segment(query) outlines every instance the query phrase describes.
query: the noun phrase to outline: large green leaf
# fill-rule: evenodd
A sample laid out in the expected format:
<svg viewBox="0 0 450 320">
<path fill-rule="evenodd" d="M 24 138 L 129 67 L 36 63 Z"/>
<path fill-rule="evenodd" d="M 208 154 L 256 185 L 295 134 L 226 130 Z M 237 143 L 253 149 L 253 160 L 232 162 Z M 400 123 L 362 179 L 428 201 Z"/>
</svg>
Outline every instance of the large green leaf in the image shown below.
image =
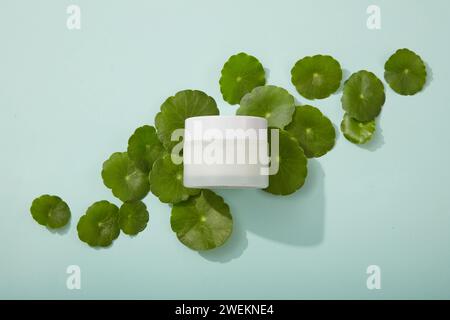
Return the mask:
<svg viewBox="0 0 450 320">
<path fill-rule="evenodd" d="M 141 201 L 135 201 L 123 203 L 119 210 L 119 225 L 122 231 L 126 234 L 131 235 L 135 235 L 144 230 L 146 227 L 149 220 L 149 214 L 147 210 L 146 205 Z"/>
<path fill-rule="evenodd" d="M 81 240 L 93 247 L 107 247 L 120 235 L 118 207 L 107 201 L 99 201 L 90 206 L 87 210 L 86 214 L 81 217 L 77 226 L 78 235 Z"/>
<path fill-rule="evenodd" d="M 279 130 L 279 154 L 277 158 L 271 149 L 271 161 L 275 161 L 278 163 L 279 169 L 277 173 L 269 176 L 269 186 L 264 190 L 270 193 L 278 195 L 288 195 L 293 193 L 304 185 L 307 174 L 307 159 L 302 148 L 299 145 L 296 139 L 287 132 L 283 130 Z M 269 136 L 271 144 L 271 136 Z"/>
<path fill-rule="evenodd" d="M 300 94 L 307 99 L 322 99 L 327 97 L 338 90 L 342 79 L 342 70 L 339 62 L 330 56 L 324 55 L 315 55 L 306 57 L 296 62 L 295 66 L 291 69 L 291 80 Z"/>
<path fill-rule="evenodd" d="M 174 164 L 170 154 L 165 154 L 162 158 L 158 159 L 154 164 L 153 168 L 149 175 L 150 187 L 153 194 L 158 197 L 161 202 L 168 203 L 177 203 L 188 199 L 192 195 L 198 194 L 201 190 L 197 189 L 187 188 L 183 186 L 183 165 Z"/>
<path fill-rule="evenodd" d="M 345 114 L 343 119 L 341 123 L 341 130 L 343 133 L 345 138 L 351 142 L 357 144 L 363 144 L 371 140 L 376 127 L 375 120 L 370 121 L 366 122 L 360 122 L 354 119 L 347 114 Z"/>
<path fill-rule="evenodd" d="M 256 87 L 261 86 L 265 84 L 265 72 L 262 65 L 257 58 L 242 52 L 236 55 L 231 56 L 227 62 L 225 63 L 221 72 L 220 85 L 221 92 L 225 101 L 226 101 L 233 105 L 239 103 L 242 97 Z"/>
<path fill-rule="evenodd" d="M 296 138 L 308 158 L 318 157 L 322 156 L 332 149 L 335 143 L 335 139 L 336 135 L 334 127 L 330 120 L 322 114 L 320 110 L 312 106 L 306 105 L 296 107 L 296 110 L 294 114 L 293 121 L 286 127 L 286 131 Z"/>
<path fill-rule="evenodd" d="M 267 119 L 268 125 L 272 127 L 283 128 L 292 121 L 292 116 L 295 110 L 295 104 L 294 97 L 288 93 L 284 88 L 268 85 L 255 88 L 241 99 L 240 106 L 235 113 L 238 115 L 242 115 L 262 117 Z"/>
<path fill-rule="evenodd" d="M 128 147 L 127 152 L 130 159 L 143 171 L 147 173 L 150 171 L 155 160 L 161 156 L 164 150 L 164 148 L 158 138 L 155 128 L 151 126 L 146 125 L 139 128 L 138 127 L 130 138 L 128 142 Z"/>
<path fill-rule="evenodd" d="M 201 91 L 191 90 L 185 90 L 177 93 L 173 96 L 168 98 L 161 106 L 161 111 L 156 116 L 155 121 L 155 125 L 157 129 L 159 139 L 167 150 L 170 151 L 179 141 L 171 141 L 172 133 L 177 129 L 184 129 L 185 121 L 187 118 L 199 116 L 215 115 L 219 115 L 219 110 L 213 98 Z"/>
<path fill-rule="evenodd" d="M 50 228 L 60 228 L 66 225 L 70 219 L 71 215 L 70 209 L 66 203 L 60 197 L 52 195 L 43 195 L 33 200 L 30 210 L 32 217 L 40 224 L 46 226 Z"/>
<path fill-rule="evenodd" d="M 422 90 L 426 81 L 427 73 L 425 64 L 419 55 L 408 49 L 399 49 L 396 53 L 391 56 L 385 64 L 385 79 L 393 90 L 397 93 L 403 95 L 413 95 Z"/>
<path fill-rule="evenodd" d="M 370 121 L 379 115 L 385 102 L 384 84 L 373 73 L 363 70 L 359 71 L 359 72 L 352 74 L 348 80 L 345 83 L 341 100 L 343 108 L 351 117 L 359 121 L 364 122 Z"/>
<path fill-rule="evenodd" d="M 233 226 L 233 222 L 229 207 L 220 196 L 209 190 L 203 190 L 200 194 L 185 201 L 174 205 L 172 209 L 171 220 L 171 224 L 172 230 L 176 233 L 178 238 L 183 244 L 192 249 L 200 251 L 213 249 L 220 246 L 226 242 L 232 232 Z"/>
<path fill-rule="evenodd" d="M 148 194 L 149 190 L 148 174 L 137 167 L 133 161 L 128 156 L 126 152 L 122 153 L 118 152 L 111 155 L 111 157 L 103 163 L 102 178 L 106 187 L 110 188 L 115 196 L 124 202 L 128 201 L 141 200 Z"/>
</svg>

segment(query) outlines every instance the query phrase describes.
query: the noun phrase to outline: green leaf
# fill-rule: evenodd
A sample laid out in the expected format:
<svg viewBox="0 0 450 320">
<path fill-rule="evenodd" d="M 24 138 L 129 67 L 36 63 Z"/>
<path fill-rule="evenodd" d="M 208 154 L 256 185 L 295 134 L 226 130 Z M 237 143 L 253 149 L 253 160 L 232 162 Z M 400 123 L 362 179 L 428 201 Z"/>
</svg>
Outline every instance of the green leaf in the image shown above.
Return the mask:
<svg viewBox="0 0 450 320">
<path fill-rule="evenodd" d="M 363 70 L 351 75 L 350 77 L 345 83 L 341 100 L 343 108 L 351 117 L 359 121 L 364 122 L 370 121 L 379 115 L 385 102 L 385 95 L 383 83 L 373 73 Z"/>
<path fill-rule="evenodd" d="M 227 62 L 225 63 L 221 72 L 220 85 L 220 89 L 223 96 L 224 100 L 233 105 L 239 103 L 242 97 L 256 87 L 265 85 L 265 72 L 261 63 L 254 57 L 245 53 L 239 53 L 239 54 L 231 56 Z"/>
<path fill-rule="evenodd" d="M 183 184 L 183 165 L 174 164 L 170 154 L 166 154 L 155 162 L 149 177 L 150 184 L 150 188 L 153 194 L 158 197 L 161 202 L 168 203 L 177 203 L 188 199 L 191 195 L 195 195 L 199 193 L 200 189 L 186 188 Z"/>
<path fill-rule="evenodd" d="M 170 151 L 180 141 L 171 141 L 171 136 L 175 129 L 184 129 L 185 119 L 198 116 L 217 115 L 220 113 L 213 98 L 201 91 L 185 90 L 179 92 L 174 96 L 170 97 L 162 104 L 160 112 L 156 115 L 155 122 L 159 139 L 167 150 Z"/>
<path fill-rule="evenodd" d="M 42 225 L 46 226 L 50 228 L 60 228 L 66 225 L 70 219 L 71 215 L 70 210 L 68 206 L 60 197 L 52 195 L 43 195 L 33 200 L 30 210 L 32 216 L 35 221 Z"/>
<path fill-rule="evenodd" d="M 288 93 L 285 89 L 270 85 L 257 87 L 243 97 L 240 103 L 240 107 L 237 109 L 236 114 L 239 115 L 256 116 L 266 118 L 270 127 L 284 128 L 292 120 L 292 116 L 295 110 L 295 104 L 294 97 Z"/>
<path fill-rule="evenodd" d="M 296 107 L 296 110 L 294 114 L 293 121 L 286 127 L 286 131 L 296 138 L 308 158 L 321 157 L 334 147 L 336 134 L 333 124 L 327 117 L 322 114 L 320 110 L 312 106 L 306 105 Z"/>
<path fill-rule="evenodd" d="M 194 250 L 200 251 L 214 249 L 224 244 L 232 233 L 233 226 L 233 222 L 229 207 L 220 196 L 209 190 L 203 190 L 200 194 L 186 201 L 173 205 L 171 216 L 171 224 L 172 230 L 176 233 L 179 240 L 188 247 Z"/>
<path fill-rule="evenodd" d="M 124 202 L 137 200 L 141 200 L 148 194 L 149 190 L 148 174 L 139 169 L 135 164 L 128 156 L 127 152 L 116 152 L 107 160 L 103 164 L 102 176 L 105 186 L 111 189 L 114 196 L 118 198 Z"/>
<path fill-rule="evenodd" d="M 81 217 L 78 223 L 77 228 L 79 239 L 84 242 L 93 247 L 107 247 L 118 237 L 120 232 L 119 223 L 119 216 L 118 212 L 119 210 L 117 206 L 107 201 L 96 202 L 87 209 L 86 214 Z"/>
<path fill-rule="evenodd" d="M 426 81 L 427 73 L 425 64 L 419 55 L 408 49 L 399 49 L 396 53 L 391 56 L 385 64 L 385 71 L 384 75 L 385 79 L 393 90 L 397 93 L 403 95 L 413 95 L 422 90 Z"/>
<path fill-rule="evenodd" d="M 158 138 L 155 127 L 150 126 L 146 125 L 136 129 L 132 136 L 130 138 L 128 142 L 128 147 L 127 152 L 130 159 L 144 172 L 148 173 L 151 169 L 155 160 L 161 156 L 164 150 L 164 148 Z"/>
<path fill-rule="evenodd" d="M 278 195 L 288 195 L 293 193 L 304 185 L 307 174 L 307 159 L 302 148 L 299 145 L 296 139 L 287 132 L 283 130 L 279 130 L 279 156 L 277 157 L 271 153 L 271 161 L 276 161 L 279 167 L 278 172 L 274 175 L 269 175 L 269 186 L 264 190 L 270 193 Z M 271 136 L 269 134 L 269 140 L 271 140 Z"/>
<path fill-rule="evenodd" d="M 340 86 L 342 78 L 342 70 L 339 62 L 330 56 L 324 55 L 315 55 L 306 57 L 296 62 L 295 66 L 291 69 L 291 80 L 299 93 L 304 97 L 308 99 L 322 99 L 328 97 L 333 93 L 337 91 Z"/>
<path fill-rule="evenodd" d="M 122 231 L 126 234 L 131 235 L 135 235 L 144 230 L 146 227 L 149 220 L 149 214 L 145 205 L 142 201 L 135 201 L 133 202 L 127 202 L 122 205 L 119 210 L 119 225 Z"/>
<path fill-rule="evenodd" d="M 370 141 L 375 131 L 376 126 L 375 124 L 375 120 L 370 121 L 366 122 L 360 122 L 354 119 L 347 114 L 345 114 L 343 119 L 341 123 L 341 130 L 345 138 L 351 142 L 357 144 L 362 144 L 366 143 Z"/>
</svg>

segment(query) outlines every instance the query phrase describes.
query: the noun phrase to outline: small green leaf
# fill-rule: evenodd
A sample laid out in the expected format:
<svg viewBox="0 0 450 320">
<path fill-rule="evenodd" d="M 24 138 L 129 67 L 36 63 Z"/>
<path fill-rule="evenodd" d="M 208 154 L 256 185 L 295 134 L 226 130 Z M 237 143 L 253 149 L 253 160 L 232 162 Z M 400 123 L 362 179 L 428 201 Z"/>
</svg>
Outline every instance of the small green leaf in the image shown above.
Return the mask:
<svg viewBox="0 0 450 320">
<path fill-rule="evenodd" d="M 128 142 L 128 148 L 127 152 L 131 160 L 143 171 L 147 173 L 150 171 L 155 160 L 161 156 L 164 148 L 158 138 L 155 128 L 151 126 L 146 125 L 136 129 L 132 136 L 130 138 Z"/>
<path fill-rule="evenodd" d="M 286 127 L 286 131 L 296 138 L 308 158 L 321 157 L 334 147 L 336 134 L 333 124 L 327 117 L 322 114 L 320 110 L 312 106 L 306 105 L 296 107 L 296 110 L 294 114 L 293 121 Z"/>
<path fill-rule="evenodd" d="M 279 130 L 279 153 L 278 157 L 272 154 L 272 149 L 271 152 L 271 161 L 276 161 L 279 167 L 278 172 L 274 175 L 269 175 L 269 187 L 263 190 L 277 195 L 288 195 L 293 193 L 304 185 L 307 174 L 307 159 L 302 148 L 299 145 L 296 139 L 287 132 L 283 130 Z M 272 138 L 269 134 L 269 141 Z"/>
<path fill-rule="evenodd" d="M 408 49 L 400 49 L 391 56 L 385 64 L 385 73 L 384 75 L 385 79 L 393 90 L 400 95 L 413 95 L 422 90 L 426 81 L 427 73 L 425 64 L 419 55 Z"/>
<path fill-rule="evenodd" d="M 120 235 L 118 207 L 117 206 L 107 201 L 96 202 L 87 209 L 86 214 L 81 217 L 78 223 L 77 228 L 79 239 L 84 242 L 93 247 L 107 247 Z"/>
<path fill-rule="evenodd" d="M 171 218 L 171 224 L 172 230 L 176 233 L 179 240 L 188 247 L 194 250 L 200 251 L 213 249 L 224 244 L 232 233 L 233 226 L 233 222 L 229 207 L 220 196 L 209 190 L 203 190 L 200 194 L 185 201 L 174 205 L 172 209 Z"/>
<path fill-rule="evenodd" d="M 345 138 L 351 142 L 357 144 L 362 144 L 366 143 L 370 141 L 375 131 L 376 126 L 375 124 L 375 120 L 370 121 L 366 122 L 360 122 L 354 119 L 347 114 L 345 114 L 343 119 L 341 123 L 341 130 Z"/>
<path fill-rule="evenodd" d="M 185 119 L 198 116 L 217 115 L 220 113 L 213 98 L 201 91 L 185 90 L 179 92 L 173 96 L 168 98 L 161 106 L 161 111 L 156 116 L 155 121 L 155 125 L 157 129 L 159 139 L 167 150 L 170 151 L 180 141 L 171 141 L 172 133 L 177 129 L 184 129 Z"/>
<path fill-rule="evenodd" d="M 33 200 L 30 210 L 32 216 L 35 221 L 42 225 L 46 226 L 50 228 L 60 228 L 66 225 L 70 219 L 71 215 L 70 210 L 68 206 L 60 197 L 52 195 L 43 195 Z"/>
<path fill-rule="evenodd" d="M 135 235 L 144 230 L 146 227 L 149 220 L 149 214 L 145 205 L 142 201 L 135 201 L 133 202 L 127 202 L 122 205 L 119 210 L 119 225 L 122 231 L 126 234 L 131 235 Z"/>
<path fill-rule="evenodd" d="M 371 121 L 380 114 L 382 107 L 385 102 L 385 95 L 383 83 L 373 73 L 363 70 L 351 75 L 350 77 L 345 83 L 341 100 L 343 108 L 350 116 L 356 120 L 363 122 Z"/>
<path fill-rule="evenodd" d="M 220 87 L 224 100 L 233 105 L 239 103 L 242 97 L 251 91 L 256 87 L 265 85 L 265 72 L 261 63 L 254 57 L 245 53 L 239 53 L 239 54 L 231 56 L 227 62 L 225 63 L 221 72 Z"/>
<path fill-rule="evenodd" d="M 186 188 L 183 184 L 183 165 L 174 164 L 170 154 L 165 154 L 163 157 L 158 159 L 155 163 L 149 177 L 150 184 L 150 188 L 153 194 L 158 197 L 161 202 L 168 203 L 177 203 L 188 199 L 191 195 L 195 195 L 199 193 L 200 189 Z"/>
<path fill-rule="evenodd" d="M 105 186 L 111 189 L 114 196 L 118 198 L 124 202 L 137 200 L 141 200 L 148 194 L 149 190 L 148 174 L 139 169 L 135 164 L 128 156 L 127 152 L 116 152 L 107 160 L 103 164 L 102 176 Z"/>
<path fill-rule="evenodd" d="M 292 120 L 292 116 L 295 110 L 295 104 L 294 97 L 288 93 L 285 89 L 270 85 L 257 87 L 243 97 L 240 103 L 240 107 L 237 109 L 236 114 L 239 115 L 254 116 L 266 118 L 270 127 L 284 128 Z"/>
<path fill-rule="evenodd" d="M 339 62 L 330 56 L 324 55 L 315 55 L 306 57 L 296 62 L 295 66 L 291 69 L 291 80 L 299 93 L 304 97 L 308 99 L 323 99 L 328 97 L 333 93 L 337 91 L 340 85 L 342 78 L 342 70 Z"/>
</svg>

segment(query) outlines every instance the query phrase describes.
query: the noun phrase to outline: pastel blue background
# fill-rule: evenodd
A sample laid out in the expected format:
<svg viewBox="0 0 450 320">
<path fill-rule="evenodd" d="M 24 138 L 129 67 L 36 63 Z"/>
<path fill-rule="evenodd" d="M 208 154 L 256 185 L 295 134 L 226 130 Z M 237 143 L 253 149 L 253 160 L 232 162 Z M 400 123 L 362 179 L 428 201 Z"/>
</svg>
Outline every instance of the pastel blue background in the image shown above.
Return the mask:
<svg viewBox="0 0 450 320">
<path fill-rule="evenodd" d="M 193 0 L 150 1 L 62 0 L 32 1 L 2 0 L 0 4 L 0 182 L 0 298 L 169 298 L 282 298 L 287 299 L 326 298 L 450 298 L 450 200 L 449 61 L 450 1 L 277 0 L 229 1 Z M 163 101 L 178 91 L 189 88 L 203 90 L 215 98 L 223 114 L 234 114 L 236 107 L 223 102 L 218 85 L 222 65 L 230 55 L 243 51 L 256 55 L 268 70 L 268 83 L 288 88 L 301 103 L 311 103 L 319 107 L 338 127 L 343 114 L 339 93 L 326 100 L 310 102 L 299 96 L 290 82 L 290 69 L 300 57 L 320 53 L 331 54 L 341 62 L 346 76 L 361 69 L 371 70 L 382 78 L 384 62 L 396 49 L 406 47 L 418 52 L 429 65 L 429 83 L 424 91 L 412 97 L 402 97 L 386 87 L 387 97 L 375 139 L 367 146 L 361 148 L 346 141 L 339 132 L 336 146 L 330 154 L 309 163 L 310 175 L 304 189 L 290 197 L 276 197 L 257 190 L 220 190 L 233 211 L 236 231 L 224 247 L 212 252 L 199 254 L 184 247 L 170 230 L 170 209 L 150 194 L 145 201 L 150 209 L 150 227 L 133 239 L 122 234 L 110 249 L 95 250 L 78 241 L 75 224 L 91 203 L 104 199 L 120 204 L 103 185 L 100 175 L 102 162 L 113 152 L 125 150 L 129 136 L 138 125 L 151 124 Z M 63 234 L 50 232 L 36 223 L 29 214 L 30 201 L 42 193 L 58 194 L 68 202 L 73 214 L 71 225 Z M 82 9 L 82 30 L 70 32 L 66 27 L 66 6 L 77 3 Z M 382 8 L 382 30 L 375 31 L 366 29 L 366 7 L 375 3 Z M 382 290 L 369 291 L 366 287 L 366 267 L 372 264 L 380 265 L 382 273 Z M 82 272 L 82 289 L 70 291 L 66 287 L 66 267 L 73 264 L 80 265 Z"/>
</svg>

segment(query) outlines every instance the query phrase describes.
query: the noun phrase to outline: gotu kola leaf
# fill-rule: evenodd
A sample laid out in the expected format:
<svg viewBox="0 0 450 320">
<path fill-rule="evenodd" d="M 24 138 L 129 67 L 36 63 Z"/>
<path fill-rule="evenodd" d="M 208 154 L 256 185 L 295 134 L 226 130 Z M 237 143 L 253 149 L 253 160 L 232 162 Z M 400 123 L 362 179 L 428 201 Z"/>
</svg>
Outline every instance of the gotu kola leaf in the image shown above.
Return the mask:
<svg viewBox="0 0 450 320">
<path fill-rule="evenodd" d="M 106 247 L 112 244 L 112 242 L 120 235 L 118 207 L 107 201 L 97 201 L 87 209 L 86 214 L 81 217 L 77 226 L 78 235 L 81 241 L 82 241 L 93 247 Z"/>
<path fill-rule="evenodd" d="M 183 164 L 175 164 L 172 160 L 170 154 L 166 154 L 156 161 L 149 176 L 150 188 L 153 194 L 158 197 L 161 202 L 168 203 L 177 203 L 188 199 L 192 195 L 198 194 L 201 191 L 198 189 L 188 188 L 183 185 Z"/>
<path fill-rule="evenodd" d="M 343 108 L 350 116 L 356 120 L 363 122 L 371 121 L 380 114 L 382 107 L 385 102 L 385 95 L 383 83 L 373 73 L 363 70 L 351 75 L 349 79 L 345 83 L 341 100 Z"/>
<path fill-rule="evenodd" d="M 52 195 L 43 195 L 33 200 L 30 211 L 34 220 L 40 224 L 46 226 L 50 228 L 60 228 L 66 225 L 70 219 L 71 215 L 70 209 L 66 203 L 60 197 Z"/>
<path fill-rule="evenodd" d="M 287 132 L 283 130 L 279 130 L 278 157 L 272 147 L 271 150 L 271 161 L 276 161 L 274 165 L 278 165 L 278 173 L 269 176 L 269 186 L 263 190 L 276 195 L 288 195 L 293 193 L 304 185 L 307 174 L 307 159 L 302 148 L 299 145 L 296 139 Z M 271 135 L 269 135 L 271 148 L 273 145 Z"/>
<path fill-rule="evenodd" d="M 306 57 L 296 62 L 295 66 L 291 69 L 291 80 L 299 93 L 304 97 L 308 99 L 323 99 L 329 96 L 338 90 L 342 79 L 342 70 L 339 62 L 332 57 L 327 55 L 317 55 Z"/>
<path fill-rule="evenodd" d="M 400 49 L 390 57 L 385 64 L 385 71 L 384 75 L 385 79 L 391 88 L 397 93 L 403 95 L 413 95 L 422 90 L 423 87 L 426 81 L 427 73 L 425 64 L 419 55 L 408 49 Z"/>
<path fill-rule="evenodd" d="M 119 225 L 121 230 L 126 234 L 131 235 L 135 235 L 144 230 L 146 227 L 149 220 L 149 214 L 147 210 L 146 205 L 141 201 L 135 201 L 123 203 L 119 210 Z"/>
<path fill-rule="evenodd" d="M 168 98 L 161 106 L 161 111 L 156 115 L 155 124 L 158 134 L 160 140 L 170 153 L 172 149 L 179 141 L 172 141 L 172 135 L 176 129 L 184 129 L 185 121 L 188 118 L 197 116 L 218 115 L 219 113 L 216 103 L 213 98 L 201 91 L 193 90 L 185 90 L 177 93 L 173 96 Z"/>
<path fill-rule="evenodd" d="M 219 83 L 221 92 L 225 101 L 233 105 L 239 103 L 242 97 L 256 87 L 261 86 L 265 84 L 265 72 L 261 63 L 254 57 L 245 53 L 239 53 L 239 54 L 231 56 L 227 62 L 225 63 L 221 72 L 221 77 Z"/>
<path fill-rule="evenodd" d="M 172 209 L 171 218 L 171 226 L 180 241 L 188 247 L 194 250 L 200 251 L 213 249 L 224 244 L 232 233 L 233 226 L 233 222 L 229 207 L 220 196 L 209 190 L 203 190 L 196 196 L 192 197 L 188 200 L 174 205 Z"/>
<path fill-rule="evenodd" d="M 341 130 L 345 138 L 351 142 L 357 144 L 363 144 L 371 140 L 376 127 L 375 120 L 370 121 L 366 122 L 360 122 L 354 119 L 347 114 L 345 114 L 343 119 L 341 123 Z"/>
<path fill-rule="evenodd" d="M 130 138 L 128 142 L 128 147 L 127 152 L 130 159 L 143 171 L 147 173 L 151 170 L 154 161 L 162 155 L 164 148 L 158 138 L 155 128 L 153 126 L 145 125 L 136 129 Z"/>
<path fill-rule="evenodd" d="M 240 107 L 237 109 L 236 114 L 239 115 L 254 116 L 266 118 L 270 127 L 284 128 L 292 120 L 292 116 L 295 110 L 295 104 L 294 97 L 288 93 L 285 89 L 270 85 L 257 87 L 243 97 L 240 103 Z"/>
<path fill-rule="evenodd" d="M 148 174 L 137 167 L 135 163 L 129 158 L 127 152 L 118 152 L 111 155 L 111 157 L 103 163 L 102 178 L 106 187 L 110 188 L 115 196 L 124 202 L 137 200 L 141 200 L 148 194 L 149 190 Z"/>
<path fill-rule="evenodd" d="M 292 122 L 284 129 L 296 138 L 308 158 L 321 157 L 333 148 L 335 141 L 336 133 L 333 125 L 329 119 L 320 112 L 322 111 L 312 106 L 307 105 L 295 107 L 296 109 Z"/>
</svg>

